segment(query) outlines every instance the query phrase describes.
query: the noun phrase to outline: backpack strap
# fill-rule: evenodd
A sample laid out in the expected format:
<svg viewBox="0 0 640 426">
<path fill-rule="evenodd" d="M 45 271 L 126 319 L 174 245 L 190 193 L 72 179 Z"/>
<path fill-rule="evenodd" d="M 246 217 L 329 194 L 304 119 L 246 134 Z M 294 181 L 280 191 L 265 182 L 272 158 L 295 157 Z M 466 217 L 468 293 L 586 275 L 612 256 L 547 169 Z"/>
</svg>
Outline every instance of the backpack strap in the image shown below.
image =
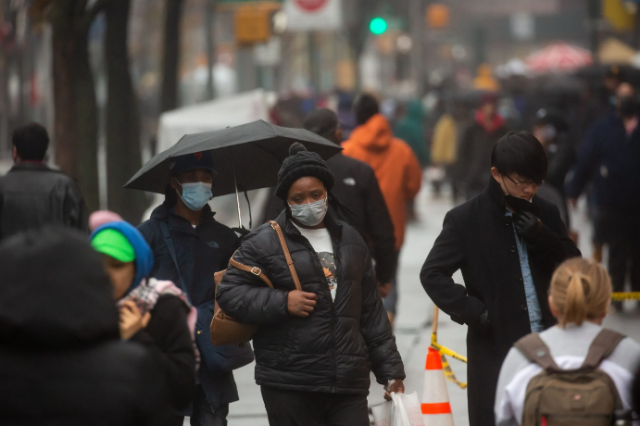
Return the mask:
<svg viewBox="0 0 640 426">
<path fill-rule="evenodd" d="M 595 368 L 599 366 L 602 361 L 610 355 L 615 349 L 620 341 L 626 337 L 618 332 L 608 329 L 603 328 L 595 338 L 591 344 L 586 357 L 581 367 L 582 369 L 587 368 Z"/>
<path fill-rule="evenodd" d="M 163 221 L 159 221 L 161 230 L 163 234 L 165 242 L 169 251 L 174 264 L 177 271 L 180 282 L 181 289 L 185 294 L 192 305 L 190 297 L 186 289 L 184 280 L 180 271 L 179 265 L 175 249 L 170 233 L 167 223 Z"/>
<path fill-rule="evenodd" d="M 550 353 L 550 351 L 548 347 L 540 337 L 538 333 L 532 333 L 517 341 L 514 346 L 530 361 L 539 365 L 546 370 L 551 370 L 555 371 L 560 370 Z"/>
<path fill-rule="evenodd" d="M 302 291 L 302 289 L 300 281 L 292 259 L 282 230 L 280 226 L 276 221 L 270 220 L 271 227 L 277 232 L 280 243 L 288 266 L 294 282 L 295 286 L 297 290 Z"/>
</svg>

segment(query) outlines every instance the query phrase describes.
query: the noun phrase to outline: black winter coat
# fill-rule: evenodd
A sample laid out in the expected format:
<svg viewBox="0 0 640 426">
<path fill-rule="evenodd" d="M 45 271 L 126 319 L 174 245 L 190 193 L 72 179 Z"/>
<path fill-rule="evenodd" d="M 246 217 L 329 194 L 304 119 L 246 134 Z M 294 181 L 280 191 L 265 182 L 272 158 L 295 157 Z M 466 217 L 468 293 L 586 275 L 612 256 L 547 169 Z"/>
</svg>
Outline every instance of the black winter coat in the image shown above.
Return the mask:
<svg viewBox="0 0 640 426">
<path fill-rule="evenodd" d="M 86 206 L 77 186 L 71 178 L 61 172 L 50 169 L 47 165 L 38 163 L 21 163 L 14 166 L 7 175 L 0 179 L 0 239 L 8 237 L 22 231 L 39 228 L 45 225 L 60 225 L 85 231 L 88 230 L 88 219 Z"/>
<path fill-rule="evenodd" d="M 260 385 L 281 389 L 324 393 L 367 394 L 370 386 L 370 371 L 374 372 L 379 383 L 386 384 L 388 380 L 405 378 L 404 369 L 387 316 L 378 292 L 376 279 L 367 245 L 357 231 L 346 223 L 336 220 L 330 212 L 324 222 L 332 238 L 336 261 L 338 285 L 335 302 L 332 301 L 327 281 L 316 252 L 283 212 L 277 220 L 284 232 L 303 290 L 317 294 L 318 305 L 307 319 L 288 315 L 288 295 L 295 287 L 275 230 L 268 224 L 262 225 L 245 239 L 234 258 L 241 263 L 261 268 L 274 284 L 274 290 L 268 287 L 254 275 L 234 268 L 228 270 L 218 288 L 217 301 L 224 311 L 242 323 L 260 325 L 253 342 L 256 359 L 256 382 Z"/>
<path fill-rule="evenodd" d="M 612 113 L 607 117 L 601 119 L 592 126 L 581 148 L 572 181 L 568 186 L 567 197 L 572 198 L 578 198 L 589 181 L 593 181 L 594 196 L 597 205 L 619 210 L 628 209 L 635 211 L 640 211 L 640 149 L 640 128 L 636 128 L 630 135 L 626 135 L 626 130 L 622 121 L 617 115 Z"/>
<path fill-rule="evenodd" d="M 141 224 L 138 228 L 154 253 L 154 267 L 149 276 L 162 280 L 170 280 L 180 287 L 180 277 L 171 256 L 159 223 L 166 222 L 175 248 L 177 259 L 181 267 L 180 272 L 187 288 L 187 292 L 192 303 L 197 306 L 210 302 L 215 298 L 215 290 L 214 273 L 227 268 L 230 257 L 238 246 L 238 237 L 231 229 L 216 221 L 209 205 L 205 206 L 201 223 L 194 229 L 187 220 L 175 214 L 169 200 L 155 209 L 149 220 Z M 239 400 L 237 389 L 232 372 L 215 373 L 206 368 L 206 363 L 201 363 L 198 373 L 198 378 L 207 396 L 209 402 L 215 407 Z"/>
<path fill-rule="evenodd" d="M 556 140 L 545 147 L 548 159 L 548 169 L 545 182 L 558 190 L 563 197 L 565 193 L 565 181 L 567 175 L 576 162 L 577 158 L 574 146 L 568 134 L 562 133 L 557 136 Z"/>
<path fill-rule="evenodd" d="M 491 175 L 490 171 L 491 167 L 491 153 L 494 146 L 500 138 L 507 133 L 507 128 L 503 126 L 494 131 L 489 133 L 478 122 L 474 121 L 465 131 L 462 136 L 457 150 L 458 154 L 458 160 L 456 167 L 459 182 L 463 183 L 468 193 L 476 194 L 482 191 Z"/>
<path fill-rule="evenodd" d="M 360 233 L 369 245 L 375 264 L 376 275 L 379 281 L 385 283 L 391 282 L 394 277 L 397 264 L 397 253 L 395 247 L 394 227 L 374 171 L 368 164 L 341 154 L 337 154 L 330 158 L 327 162 L 335 177 L 335 184 L 331 191 L 334 196 L 352 213 L 351 223 Z M 273 194 L 267 203 L 263 222 L 276 219 L 285 207 L 285 202 Z"/>
<path fill-rule="evenodd" d="M 45 229 L 41 231 L 33 231 L 6 239 L 0 247 L 0 269 L 2 276 L 0 287 L 0 424 L 16 426 L 47 425 L 84 426 L 146 426 L 165 425 L 169 414 L 162 372 L 156 366 L 153 359 L 141 345 L 120 341 L 118 313 L 113 298 L 113 288 L 103 270 L 101 255 L 93 250 L 86 236 L 66 230 Z"/>
<path fill-rule="evenodd" d="M 506 208 L 502 191 L 498 183 L 492 177 L 490 183 L 483 193 L 447 213 L 442 230 L 424 264 L 421 273 L 422 285 L 435 304 L 457 322 L 469 326 L 467 340 L 469 417 L 471 426 L 493 425 L 493 404 L 501 363 L 514 343 L 531 331 L 523 280 L 512 219 L 505 216 Z M 536 244 L 527 244 L 529 262 L 538 300 L 542 309 L 544 327 L 549 327 L 555 324 L 547 303 L 547 294 L 551 277 L 556 267 L 567 258 L 580 256 L 580 252 L 570 239 L 556 207 L 547 201 L 537 196 L 532 200 L 543 224 L 542 232 Z M 459 269 L 462 273 L 465 285 L 455 283 L 451 277 Z M 490 322 L 488 327 L 481 326 L 480 317 L 486 308 Z"/>
<path fill-rule="evenodd" d="M 147 326 L 134 335 L 130 340 L 145 346 L 148 351 L 153 357 L 160 370 L 165 372 L 165 380 L 172 406 L 177 411 L 183 411 L 187 409 L 193 400 L 195 392 L 195 360 L 193 343 L 187 323 L 188 307 L 180 298 L 172 295 L 161 295 L 151 311 L 151 318 Z"/>
</svg>

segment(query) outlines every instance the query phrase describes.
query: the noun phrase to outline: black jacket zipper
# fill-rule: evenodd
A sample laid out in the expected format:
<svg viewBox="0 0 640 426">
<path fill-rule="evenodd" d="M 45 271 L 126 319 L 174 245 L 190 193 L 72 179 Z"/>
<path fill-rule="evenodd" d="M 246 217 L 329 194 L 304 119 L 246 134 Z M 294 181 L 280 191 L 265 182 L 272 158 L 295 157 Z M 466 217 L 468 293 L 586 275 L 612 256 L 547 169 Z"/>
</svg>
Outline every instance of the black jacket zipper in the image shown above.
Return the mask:
<svg viewBox="0 0 640 426">
<path fill-rule="evenodd" d="M 324 280 L 326 284 L 324 292 L 328 294 L 329 301 L 331 306 L 331 336 L 332 346 L 331 350 L 332 362 L 332 366 L 333 370 L 331 376 L 331 392 L 336 393 L 337 377 L 336 348 L 336 326 L 335 301 L 332 300 L 331 293 L 329 289 L 329 283 L 324 273 L 321 262 L 317 253 L 305 237 L 300 235 L 303 244 L 312 254 L 317 271 L 316 271 Z M 339 280 L 340 274 L 337 272 L 340 270 L 339 261 L 339 250 L 338 245 L 332 237 L 332 244 L 334 248 L 334 259 L 336 263 L 336 278 L 337 282 L 336 295 L 337 298 L 337 289 L 340 288 L 340 284 Z"/>
</svg>

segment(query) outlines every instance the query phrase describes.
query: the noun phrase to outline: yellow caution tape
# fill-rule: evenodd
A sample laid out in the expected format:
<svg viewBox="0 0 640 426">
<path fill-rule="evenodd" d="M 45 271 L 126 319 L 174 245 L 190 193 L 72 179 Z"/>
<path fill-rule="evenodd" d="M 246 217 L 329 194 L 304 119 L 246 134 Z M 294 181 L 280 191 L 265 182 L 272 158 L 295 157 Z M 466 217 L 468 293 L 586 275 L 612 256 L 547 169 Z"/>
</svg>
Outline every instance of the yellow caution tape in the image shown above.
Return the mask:
<svg viewBox="0 0 640 426">
<path fill-rule="evenodd" d="M 636 300 L 640 300 L 640 292 L 619 292 L 615 293 L 612 293 L 612 295 L 611 300 L 615 301 Z"/>
<path fill-rule="evenodd" d="M 436 342 L 432 341 L 431 346 L 432 347 L 440 353 L 449 356 L 462 362 L 467 363 L 467 358 L 457 353 L 452 350 L 441 345 Z"/>
<path fill-rule="evenodd" d="M 441 360 L 443 369 L 446 379 L 453 383 L 457 385 L 462 389 L 466 389 L 467 387 L 467 383 L 463 383 L 457 380 L 457 379 L 444 355 L 440 353 L 441 357 Z"/>
<path fill-rule="evenodd" d="M 458 381 L 449 364 L 445 356 L 446 355 L 465 363 L 467 363 L 467 358 L 457 353 L 452 350 L 441 345 L 437 343 L 437 334 L 432 332 L 431 341 L 431 347 L 439 352 L 441 358 L 443 369 L 446 379 L 453 383 L 457 385 L 462 389 L 467 389 L 467 383 L 463 383 Z"/>
</svg>

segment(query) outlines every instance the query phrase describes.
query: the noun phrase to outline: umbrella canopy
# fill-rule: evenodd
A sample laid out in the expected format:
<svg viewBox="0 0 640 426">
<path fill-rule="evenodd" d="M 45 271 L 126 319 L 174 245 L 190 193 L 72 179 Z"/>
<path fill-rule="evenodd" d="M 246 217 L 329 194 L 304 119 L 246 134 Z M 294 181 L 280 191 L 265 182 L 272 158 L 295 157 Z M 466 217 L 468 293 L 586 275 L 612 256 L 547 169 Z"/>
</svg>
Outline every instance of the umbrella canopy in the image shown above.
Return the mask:
<svg viewBox="0 0 640 426">
<path fill-rule="evenodd" d="M 260 120 L 222 130 L 196 134 L 186 135 L 174 146 L 152 158 L 130 179 L 124 187 L 163 194 L 169 181 L 169 164 L 172 158 L 188 154 L 205 151 L 210 151 L 214 159 L 214 167 L 217 174 L 214 178 L 212 191 L 215 196 L 219 196 L 234 193 L 238 190 L 245 191 L 273 186 L 277 185 L 277 174 L 283 161 L 288 155 L 290 145 L 296 141 L 301 143 L 310 151 L 318 153 L 322 158 L 327 159 L 340 152 L 342 148 L 326 139 L 307 130 L 286 128 Z"/>
<path fill-rule="evenodd" d="M 572 72 L 582 67 L 591 65 L 593 62 L 592 54 L 587 50 L 564 43 L 555 43 L 529 56 L 525 61 L 530 71 L 537 73 Z"/>
</svg>

